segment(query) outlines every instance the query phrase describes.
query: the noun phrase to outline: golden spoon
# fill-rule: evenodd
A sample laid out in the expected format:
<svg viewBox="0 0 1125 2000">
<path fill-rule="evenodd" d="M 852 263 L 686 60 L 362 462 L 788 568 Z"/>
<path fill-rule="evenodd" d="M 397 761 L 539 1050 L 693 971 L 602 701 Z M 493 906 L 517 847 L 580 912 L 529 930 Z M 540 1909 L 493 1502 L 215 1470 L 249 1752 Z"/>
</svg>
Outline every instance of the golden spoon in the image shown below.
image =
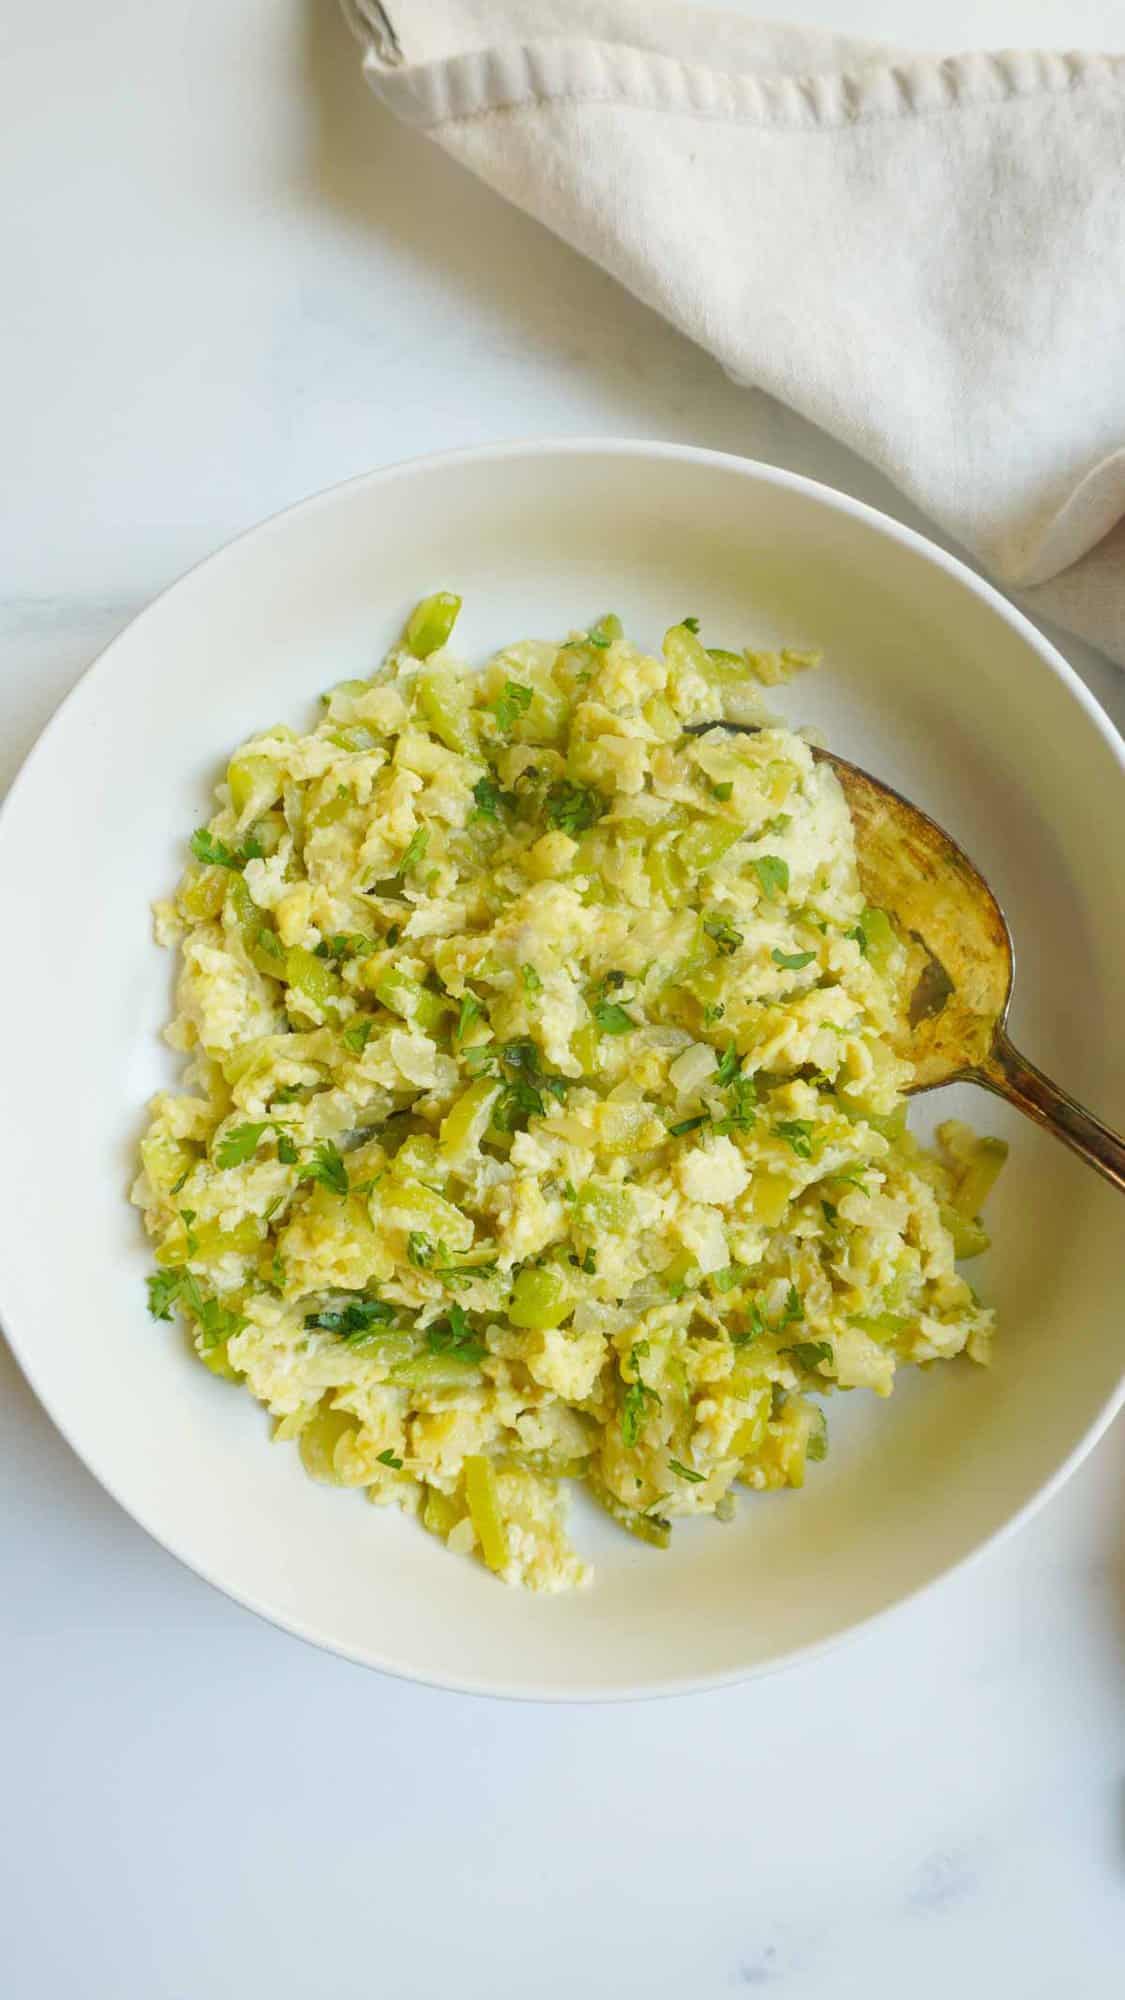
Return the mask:
<svg viewBox="0 0 1125 2000">
<path fill-rule="evenodd" d="M 910 1004 L 895 1038 L 896 1051 L 915 1066 L 910 1095 L 957 1081 L 973 1082 L 1001 1096 L 1055 1135 L 1119 1189 L 1125 1192 L 1125 1141 L 1087 1111 L 1016 1050 L 1005 1031 L 1014 976 L 1014 950 L 1005 915 L 985 880 L 955 841 L 927 815 L 867 772 L 826 750 L 813 747 L 813 756 L 832 766 L 845 793 L 855 829 L 860 881 L 869 904 L 887 910 L 913 955 Z M 718 727 L 733 733 L 755 733 L 754 726 L 723 721 L 693 726 L 692 734 Z"/>
</svg>

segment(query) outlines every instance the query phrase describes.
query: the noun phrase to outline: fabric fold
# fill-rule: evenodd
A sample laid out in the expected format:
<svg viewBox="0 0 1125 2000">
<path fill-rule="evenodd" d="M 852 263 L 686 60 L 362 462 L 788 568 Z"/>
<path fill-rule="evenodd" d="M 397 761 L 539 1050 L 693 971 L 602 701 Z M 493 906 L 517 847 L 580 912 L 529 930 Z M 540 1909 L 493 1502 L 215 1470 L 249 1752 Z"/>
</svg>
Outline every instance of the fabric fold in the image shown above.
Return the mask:
<svg viewBox="0 0 1125 2000">
<path fill-rule="evenodd" d="M 1125 294 L 1125 55 L 1031 51 L 923 56 L 810 29 L 779 28 L 694 7 L 607 0 L 343 0 L 372 89 L 387 107 L 598 264 L 706 349 L 734 376 L 767 390 L 868 458 L 1031 609 L 1063 622 L 1125 663 Z"/>
</svg>

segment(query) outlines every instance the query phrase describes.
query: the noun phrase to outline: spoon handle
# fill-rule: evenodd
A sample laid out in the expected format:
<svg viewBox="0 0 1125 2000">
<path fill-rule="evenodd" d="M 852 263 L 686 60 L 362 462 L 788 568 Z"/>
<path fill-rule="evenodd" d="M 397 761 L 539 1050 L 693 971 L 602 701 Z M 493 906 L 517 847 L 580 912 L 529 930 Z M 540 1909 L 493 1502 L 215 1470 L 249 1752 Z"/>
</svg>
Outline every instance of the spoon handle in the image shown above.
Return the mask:
<svg viewBox="0 0 1125 2000">
<path fill-rule="evenodd" d="M 1125 1192 L 1125 1140 L 1099 1121 L 1018 1052 L 1002 1031 L 998 1033 L 989 1057 L 970 1073 L 972 1080 L 999 1095 L 1054 1134 L 1121 1191 Z"/>
</svg>

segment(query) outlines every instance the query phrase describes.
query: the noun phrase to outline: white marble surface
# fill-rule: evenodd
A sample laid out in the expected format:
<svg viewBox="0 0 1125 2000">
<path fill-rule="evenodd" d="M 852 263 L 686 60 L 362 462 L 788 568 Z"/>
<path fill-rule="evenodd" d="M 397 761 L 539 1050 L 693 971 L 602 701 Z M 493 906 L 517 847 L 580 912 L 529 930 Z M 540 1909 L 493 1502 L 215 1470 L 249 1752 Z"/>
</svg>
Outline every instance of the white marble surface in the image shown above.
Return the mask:
<svg viewBox="0 0 1125 2000">
<path fill-rule="evenodd" d="M 94 1484 L 53 1430 L 0 1348 L 3 1812 L 0 1817 L 0 1986 L 16 2000 L 195 2000 L 269 1993 L 270 2000 L 608 1995 L 704 2000 L 756 1988 L 802 2000 L 942 2000 L 952 1990 L 1074 2000 L 1115 1990 L 1125 1945 L 1123 1437 L 1119 1426 L 1057 1501 L 1018 1537 L 825 1661 L 724 1694 L 623 1708 L 550 1710 L 473 1701 L 388 1682 L 307 1649 L 226 1602 L 154 1546 Z M 906 515 L 881 479 L 765 398 L 731 386 L 704 356 L 369 105 L 332 0 L 57 0 L 8 10 L 0 27 L 4 311 L 0 322 L 6 473 L 0 540 L 0 785 L 84 664 L 152 593 L 233 532 L 321 485 L 405 455 L 522 432 L 623 433 L 695 440 L 792 465 Z M 1121 43 L 1118 0 L 805 0 L 792 14 L 924 46 Z M 1101 699 L 1125 722 L 1125 676 L 1073 644 L 1065 648 Z"/>
</svg>

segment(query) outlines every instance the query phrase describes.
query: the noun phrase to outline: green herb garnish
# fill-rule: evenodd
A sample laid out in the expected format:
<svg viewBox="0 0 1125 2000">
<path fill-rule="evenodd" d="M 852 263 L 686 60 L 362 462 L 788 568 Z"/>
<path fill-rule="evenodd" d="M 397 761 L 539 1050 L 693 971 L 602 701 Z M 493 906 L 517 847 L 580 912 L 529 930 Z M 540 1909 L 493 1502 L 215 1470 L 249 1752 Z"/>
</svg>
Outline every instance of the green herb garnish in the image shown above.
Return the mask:
<svg viewBox="0 0 1125 2000">
<path fill-rule="evenodd" d="M 678 1477 L 692 1484 L 704 1483 L 706 1476 L 681 1464 L 677 1459 L 670 1458 L 668 1462 L 670 1470 Z"/>
<path fill-rule="evenodd" d="M 215 1149 L 214 1157 L 216 1165 L 222 1169 L 230 1169 L 246 1162 L 253 1156 L 263 1135 L 268 1128 L 269 1120 L 259 1123 L 248 1123 L 237 1126 L 228 1131 Z"/>
<path fill-rule="evenodd" d="M 545 804 L 546 814 L 550 827 L 564 831 L 572 837 L 592 826 L 606 810 L 606 801 L 596 790 L 563 780 L 551 786 L 546 795 Z"/>
<path fill-rule="evenodd" d="M 751 864 L 763 895 L 769 900 L 773 900 L 788 890 L 790 878 L 789 864 L 779 856 L 765 855 L 753 859 Z"/>
<path fill-rule="evenodd" d="M 491 707 L 498 727 L 503 734 L 509 734 L 518 719 L 525 714 L 530 707 L 534 694 L 533 688 L 509 679 L 505 684 L 503 691 Z"/>
<path fill-rule="evenodd" d="M 392 1449 L 388 1448 L 377 1455 L 377 1462 L 397 1471 L 403 1469 L 404 1461 L 394 1453 Z"/>
<path fill-rule="evenodd" d="M 615 1003 L 599 999 L 593 1007 L 593 1019 L 601 1032 L 612 1035 L 620 1035 L 634 1031 L 637 1025 L 622 1006 Z"/>
<path fill-rule="evenodd" d="M 808 1121 L 798 1120 L 780 1122 L 776 1128 L 777 1135 L 786 1140 L 797 1156 L 803 1159 L 811 1159 L 813 1150 L 812 1135 L 812 1126 Z"/>
<path fill-rule="evenodd" d="M 346 1046 L 353 1052 L 359 1054 L 364 1050 L 375 1026 L 373 1017 L 365 1015 L 354 1018 L 343 1030 L 342 1038 Z"/>
<path fill-rule="evenodd" d="M 814 960 L 816 954 L 814 950 L 792 953 L 786 953 L 774 947 L 771 953 L 771 958 L 776 965 L 785 969 L 797 971 L 802 969 Z"/>
<path fill-rule="evenodd" d="M 319 1183 L 341 1197 L 347 1196 L 349 1189 L 348 1173 L 343 1160 L 334 1142 L 325 1139 L 317 1142 L 312 1159 L 304 1162 L 297 1177 L 301 1181 L 311 1181 Z"/>
<path fill-rule="evenodd" d="M 396 871 L 396 878 L 403 877 L 422 861 L 425 855 L 429 842 L 429 828 L 419 827 L 415 831 L 402 855 Z"/>
<path fill-rule="evenodd" d="M 732 955 L 744 942 L 743 934 L 725 917 L 713 915 L 704 919 L 703 927 L 705 932 L 716 944 L 721 955 L 727 956 Z"/>
<path fill-rule="evenodd" d="M 531 995 L 542 991 L 542 981 L 534 966 L 530 964 L 522 964 L 521 969 L 521 975 L 525 991 Z"/>
</svg>

